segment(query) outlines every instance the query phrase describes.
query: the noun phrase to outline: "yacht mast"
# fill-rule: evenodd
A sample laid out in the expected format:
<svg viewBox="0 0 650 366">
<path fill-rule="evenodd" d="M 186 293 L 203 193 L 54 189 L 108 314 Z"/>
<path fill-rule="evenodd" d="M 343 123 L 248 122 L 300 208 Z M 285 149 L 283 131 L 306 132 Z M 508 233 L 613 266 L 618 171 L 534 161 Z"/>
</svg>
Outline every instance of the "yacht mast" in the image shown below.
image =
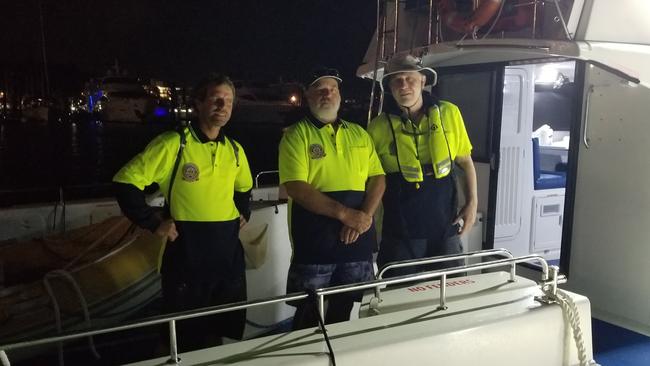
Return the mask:
<svg viewBox="0 0 650 366">
<path fill-rule="evenodd" d="M 47 59 L 46 48 L 45 30 L 44 25 L 43 6 L 43 2 L 39 0 L 39 16 L 41 36 L 42 55 L 43 67 L 43 77 L 42 92 L 44 97 L 49 95 L 50 86 L 49 83 L 49 76 Z"/>
</svg>

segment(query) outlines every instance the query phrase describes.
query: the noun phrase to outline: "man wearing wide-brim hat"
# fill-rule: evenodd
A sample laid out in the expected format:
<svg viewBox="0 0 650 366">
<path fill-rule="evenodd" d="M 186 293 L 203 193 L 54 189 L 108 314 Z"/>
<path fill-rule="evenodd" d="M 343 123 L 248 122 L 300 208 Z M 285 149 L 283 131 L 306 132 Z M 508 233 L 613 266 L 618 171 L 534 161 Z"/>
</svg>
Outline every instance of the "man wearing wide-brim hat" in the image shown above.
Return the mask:
<svg viewBox="0 0 650 366">
<path fill-rule="evenodd" d="M 381 81 L 384 89 L 388 91 L 382 113 L 370 122 L 368 129 L 386 174 L 386 189 L 383 200 L 382 238 L 377 262 L 380 267 L 388 262 L 459 253 L 463 251 L 460 236 L 472 227 L 475 220 L 477 207 L 476 174 L 471 155 L 472 149 L 459 108 L 450 102 L 439 100 L 423 90 L 426 85 L 436 85 L 437 75 L 433 69 L 422 66 L 420 59 L 409 55 L 393 58 L 386 67 Z M 455 176 L 459 167 L 464 172 L 465 204 L 458 210 Z M 411 273 L 416 270 L 412 267 L 388 272 L 389 276 Z M 447 266 L 460 264 L 451 262 Z"/>
<path fill-rule="evenodd" d="M 366 281 L 373 279 L 372 252 L 377 245 L 372 216 L 380 203 L 385 186 L 384 173 L 370 137 L 361 126 L 339 118 L 339 109 L 341 101 L 339 86 L 342 81 L 335 69 L 316 69 L 305 81 L 305 97 L 308 107 L 303 118 L 287 129 L 280 143 L 279 152 L 279 167 L 280 183 L 285 186 L 289 197 L 289 226 L 293 252 L 287 282 L 287 293 L 297 292 Z M 361 300 L 361 292 L 328 295 L 328 307 L 324 322 L 330 323 L 348 320 L 354 302 Z M 293 329 L 316 326 L 318 322 L 313 302 L 304 300 L 289 303 L 297 308 L 293 320 Z"/>
</svg>

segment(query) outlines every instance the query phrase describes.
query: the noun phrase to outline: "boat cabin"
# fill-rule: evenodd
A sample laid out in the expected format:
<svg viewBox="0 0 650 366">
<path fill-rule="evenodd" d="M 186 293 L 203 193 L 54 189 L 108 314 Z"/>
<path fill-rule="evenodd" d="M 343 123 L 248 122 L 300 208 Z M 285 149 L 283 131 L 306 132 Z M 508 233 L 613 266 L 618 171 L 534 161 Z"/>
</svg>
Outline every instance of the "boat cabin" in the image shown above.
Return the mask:
<svg viewBox="0 0 650 366">
<path fill-rule="evenodd" d="M 478 176 L 479 213 L 482 218 L 482 241 L 467 243 L 468 250 L 506 248 L 516 255 L 540 254 L 552 263 L 559 263 L 562 272 L 569 276 L 567 287 L 590 298 L 595 316 L 650 335 L 650 290 L 645 283 L 650 276 L 650 248 L 647 244 L 650 195 L 644 183 L 650 174 L 646 167 L 646 150 L 650 137 L 646 122 L 650 109 L 650 69 L 650 30 L 647 26 L 650 3 L 642 1 L 565 0 L 551 1 L 481 1 L 464 9 L 462 1 L 378 1 L 377 31 L 357 72 L 360 77 L 380 81 L 387 60 L 407 53 L 421 58 L 423 65 L 434 68 L 438 74 L 438 82 L 431 92 L 459 106 L 474 148 L 473 155 Z M 383 92 L 376 86 L 370 115 L 380 112 Z M 492 14 L 487 21 L 472 28 L 461 28 L 482 17 L 484 12 Z M 490 10 L 485 3 L 497 3 L 497 7 Z M 462 21 L 452 24 L 459 16 Z"/>
</svg>

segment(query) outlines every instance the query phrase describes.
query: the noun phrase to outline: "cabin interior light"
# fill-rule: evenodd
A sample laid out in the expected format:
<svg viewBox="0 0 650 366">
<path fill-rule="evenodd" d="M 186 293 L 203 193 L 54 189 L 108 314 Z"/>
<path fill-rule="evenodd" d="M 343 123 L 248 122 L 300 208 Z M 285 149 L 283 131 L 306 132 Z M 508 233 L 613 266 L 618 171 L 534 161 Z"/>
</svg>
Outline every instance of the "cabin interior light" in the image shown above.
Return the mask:
<svg viewBox="0 0 650 366">
<path fill-rule="evenodd" d="M 560 75 L 558 69 L 552 64 L 547 64 L 540 68 L 540 72 L 536 75 L 535 82 L 537 84 L 550 84 L 555 83 L 558 79 Z"/>
<path fill-rule="evenodd" d="M 560 68 L 562 64 L 547 64 L 538 69 L 536 73 L 535 80 L 535 85 L 554 89 L 558 89 L 571 80 L 568 76 L 563 73 Z"/>
</svg>

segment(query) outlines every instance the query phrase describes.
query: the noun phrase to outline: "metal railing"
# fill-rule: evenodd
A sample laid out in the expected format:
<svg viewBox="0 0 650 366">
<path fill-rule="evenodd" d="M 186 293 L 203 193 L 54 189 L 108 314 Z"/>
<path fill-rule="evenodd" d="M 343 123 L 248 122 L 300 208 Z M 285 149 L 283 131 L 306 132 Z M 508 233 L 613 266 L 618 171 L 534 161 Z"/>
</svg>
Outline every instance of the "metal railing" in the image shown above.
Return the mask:
<svg viewBox="0 0 650 366">
<path fill-rule="evenodd" d="M 383 279 L 383 275 L 389 270 L 393 269 L 417 266 L 439 263 L 461 259 L 465 259 L 465 265 L 467 265 L 469 259 L 497 255 L 502 255 L 508 258 L 514 258 L 511 252 L 503 248 L 499 249 L 485 250 L 471 252 L 460 254 L 455 254 L 419 259 L 391 262 L 384 265 L 379 271 L 375 279 Z M 510 271 L 510 281 L 514 283 L 516 274 L 516 264 L 512 263 Z M 375 290 L 375 297 L 381 302 L 380 289 L 378 286 Z"/>
<path fill-rule="evenodd" d="M 427 54 L 429 46 L 443 42 L 444 15 L 442 11 L 440 2 L 431 0 L 424 1 L 409 10 L 407 6 L 408 0 L 376 0 L 376 29 L 374 41 L 376 45 L 372 88 L 370 94 L 370 101 L 368 111 L 368 123 L 372 119 L 376 85 L 378 81 L 379 69 L 400 52 L 405 50 L 399 45 L 400 29 L 400 24 L 410 24 L 409 20 L 401 19 L 407 14 L 424 13 L 426 17 L 426 23 L 424 29 L 419 29 L 419 32 L 427 32 L 423 44 L 414 45 L 417 35 L 414 30 L 411 35 L 411 45 L 409 53 L 414 54 L 414 47 L 418 47 L 420 55 Z M 543 21 L 538 20 L 540 7 L 547 3 L 554 3 L 554 10 L 557 14 L 554 22 L 559 23 L 566 39 L 572 41 L 573 35 L 568 28 L 567 23 L 559 3 L 563 1 L 571 5 L 573 0 L 534 0 L 526 1 L 502 0 L 501 7 L 492 20 L 482 27 L 487 29 L 480 38 L 484 39 L 488 37 L 501 18 L 504 5 L 507 1 L 513 3 L 512 7 L 532 7 L 530 23 L 531 34 L 524 38 L 538 39 L 537 29 Z M 474 32 L 465 33 L 461 38 L 447 39 L 451 41 L 456 42 L 457 46 L 465 46 L 464 39 L 471 35 L 470 39 L 477 39 L 476 28 Z M 377 114 L 381 113 L 383 101 L 383 92 L 382 92 L 377 110 Z M 472 11 L 476 11 L 479 7 L 479 3 L 475 0 L 472 5 Z M 502 30 L 499 38 L 504 38 L 505 34 Z M 518 38 L 522 37 L 515 33 L 513 37 Z M 549 36 L 554 33 L 549 31 Z"/>
<path fill-rule="evenodd" d="M 255 175 L 255 188 L 259 188 L 259 178 L 264 175 L 273 174 L 279 174 L 279 170 L 271 170 L 267 171 L 261 171 Z"/>
<path fill-rule="evenodd" d="M 416 12 L 425 14 L 426 20 L 425 28 L 421 30 L 426 32 L 425 43 L 418 46 L 428 46 L 442 41 L 443 16 L 440 1 L 426 0 L 409 10 L 406 5 L 407 1 L 393 0 L 377 0 L 377 25 L 376 32 L 378 53 L 381 61 L 386 61 L 400 51 L 399 36 L 402 13 Z M 538 38 L 537 31 L 541 24 L 540 15 L 541 8 L 548 3 L 554 5 L 555 18 L 553 22 L 558 23 L 566 39 L 571 40 L 573 36 L 567 26 L 567 21 L 559 4 L 567 0 L 536 0 L 524 1 L 502 0 L 501 7 L 497 14 L 492 16 L 492 20 L 482 27 L 489 28 L 481 38 L 486 38 L 500 19 L 504 4 L 508 1 L 513 8 L 526 7 L 531 7 L 530 22 L 531 33 L 529 38 L 534 39 Z M 479 4 L 476 0 L 472 5 L 472 12 L 479 10 Z M 465 33 L 463 39 L 471 34 Z M 416 37 L 414 32 L 410 37 Z"/>
<path fill-rule="evenodd" d="M 521 263 L 527 263 L 536 262 L 540 264 L 542 268 L 542 283 L 549 281 L 549 267 L 545 259 L 540 255 L 529 255 L 515 258 L 508 258 L 486 262 L 443 269 L 412 275 L 407 275 L 390 278 L 371 281 L 354 285 L 355 290 L 375 289 L 375 291 L 380 287 L 400 284 L 410 282 L 429 280 L 440 277 L 440 296 L 438 309 L 446 310 L 446 287 L 448 275 L 459 274 L 468 272 L 505 266 L 512 266 Z M 316 290 L 317 295 L 330 295 L 350 291 L 347 285 Z M 375 297 L 371 302 L 371 309 L 377 310 L 380 298 Z M 319 296 L 319 309 L 322 315 L 323 305 L 323 299 Z M 458 257 L 467 256 L 469 254 L 458 255 Z M 422 261 L 427 261 L 430 259 L 426 259 Z M 551 279 L 552 282 L 557 279 Z"/>
<path fill-rule="evenodd" d="M 0 345 L 0 353 L 14 349 L 30 347 L 72 340 L 97 335 L 157 325 L 165 323 L 169 323 L 170 358 L 168 364 L 179 364 L 176 330 L 176 321 L 212 315 L 262 306 L 289 301 L 303 300 L 310 296 L 306 293 L 293 293 L 286 295 L 246 302 L 239 302 L 152 318 L 117 326 L 100 329 L 69 333 L 57 336 L 19 342 L 11 344 Z M 557 267 L 551 266 L 551 272 L 545 259 L 539 255 L 529 255 L 516 258 L 512 257 L 480 263 L 461 266 L 433 271 L 407 275 L 386 279 L 380 279 L 354 284 L 322 288 L 315 291 L 320 315 L 324 316 L 324 297 L 336 294 L 372 289 L 376 290 L 380 287 L 440 278 L 440 297 L 438 309 L 446 310 L 446 292 L 447 276 L 467 272 L 506 266 L 513 266 L 520 263 L 538 262 L 542 268 L 542 286 L 550 286 L 553 293 L 563 278 L 558 275 Z M 460 258 L 473 258 L 498 254 L 510 255 L 506 249 L 498 249 L 441 257 L 435 262 L 430 258 L 414 261 L 408 261 L 409 265 L 433 263 Z M 398 263 L 391 263 L 394 269 Z M 514 275 L 512 268 L 510 274 Z"/>
</svg>

